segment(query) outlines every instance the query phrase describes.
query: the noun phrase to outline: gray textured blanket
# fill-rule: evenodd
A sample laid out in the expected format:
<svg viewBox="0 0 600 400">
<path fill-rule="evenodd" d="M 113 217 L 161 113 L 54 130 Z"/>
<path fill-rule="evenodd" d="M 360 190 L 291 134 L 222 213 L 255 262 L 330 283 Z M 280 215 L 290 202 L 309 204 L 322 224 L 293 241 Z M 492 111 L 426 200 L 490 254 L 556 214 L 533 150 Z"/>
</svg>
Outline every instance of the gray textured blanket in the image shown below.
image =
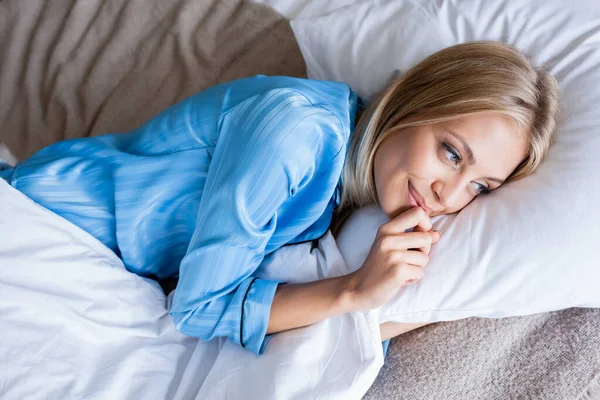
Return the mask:
<svg viewBox="0 0 600 400">
<path fill-rule="evenodd" d="M 20 160 L 51 143 L 64 139 L 131 130 L 174 103 L 215 84 L 255 74 L 305 76 L 305 64 L 288 22 L 269 7 L 235 0 L 1 0 L 0 5 L 0 138 Z"/>
<path fill-rule="evenodd" d="M 494 400 L 523 399 L 556 400 L 560 399 L 585 400 L 600 400 L 600 309 L 574 308 L 555 312 L 503 319 L 484 319 L 474 318 L 430 325 L 407 333 L 392 340 L 385 364 L 372 388 L 364 398 L 369 400 L 402 399 L 436 400 L 441 399 L 477 399 Z"/>
</svg>

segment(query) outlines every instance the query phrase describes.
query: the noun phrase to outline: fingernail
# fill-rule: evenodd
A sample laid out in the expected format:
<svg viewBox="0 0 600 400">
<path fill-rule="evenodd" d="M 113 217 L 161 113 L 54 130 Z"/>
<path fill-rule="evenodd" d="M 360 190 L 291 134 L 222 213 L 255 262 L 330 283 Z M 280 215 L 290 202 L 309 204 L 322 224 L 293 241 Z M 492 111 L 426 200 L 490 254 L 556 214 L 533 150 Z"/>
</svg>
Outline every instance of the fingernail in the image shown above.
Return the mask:
<svg viewBox="0 0 600 400">
<path fill-rule="evenodd" d="M 436 231 L 439 235 L 441 240 L 442 235 L 442 232 L 439 230 L 435 230 L 435 233 Z"/>
</svg>

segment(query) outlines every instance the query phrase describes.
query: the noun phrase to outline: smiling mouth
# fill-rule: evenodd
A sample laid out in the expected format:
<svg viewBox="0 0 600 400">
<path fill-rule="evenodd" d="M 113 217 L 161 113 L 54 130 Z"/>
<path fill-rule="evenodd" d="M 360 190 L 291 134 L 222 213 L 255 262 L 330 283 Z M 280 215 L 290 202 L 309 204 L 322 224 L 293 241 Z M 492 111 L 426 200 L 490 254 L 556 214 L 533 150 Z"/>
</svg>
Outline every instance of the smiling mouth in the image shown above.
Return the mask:
<svg viewBox="0 0 600 400">
<path fill-rule="evenodd" d="M 408 196 L 409 204 L 413 207 L 417 206 L 422 208 L 422 209 L 428 213 L 431 211 L 427 206 L 424 201 L 422 197 L 417 191 L 411 183 L 409 180 L 408 185 Z"/>
</svg>

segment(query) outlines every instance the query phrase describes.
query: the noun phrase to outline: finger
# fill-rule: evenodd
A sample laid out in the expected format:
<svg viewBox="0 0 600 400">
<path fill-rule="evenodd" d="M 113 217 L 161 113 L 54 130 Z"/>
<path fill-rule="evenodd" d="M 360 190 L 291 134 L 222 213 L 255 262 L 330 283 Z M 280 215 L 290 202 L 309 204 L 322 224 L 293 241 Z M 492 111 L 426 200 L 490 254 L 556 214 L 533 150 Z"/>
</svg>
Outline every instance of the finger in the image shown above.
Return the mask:
<svg viewBox="0 0 600 400">
<path fill-rule="evenodd" d="M 431 245 L 430 245 L 418 248 L 410 248 L 409 250 L 422 252 L 428 255 L 430 251 L 431 247 Z M 428 231 L 423 228 L 419 226 L 416 226 L 413 231 L 426 233 L 431 234 L 433 238 L 433 234 L 430 232 L 434 232 L 430 230 Z M 433 244 L 433 239 L 432 240 L 431 244 Z"/>
<path fill-rule="evenodd" d="M 398 251 L 392 256 L 399 261 L 395 262 L 400 262 L 420 267 L 424 267 L 429 261 L 429 256 L 421 251 L 410 251 Z"/>
<path fill-rule="evenodd" d="M 379 245 L 381 250 L 386 251 L 399 251 L 411 249 L 430 248 L 432 240 L 432 235 L 427 232 L 409 232 L 396 235 L 388 235 L 381 238 Z"/>
<path fill-rule="evenodd" d="M 424 275 L 423 269 L 418 266 L 407 264 L 403 264 L 398 267 L 398 271 L 397 271 L 399 279 L 404 283 L 410 280 L 420 280 Z"/>
<path fill-rule="evenodd" d="M 419 248 L 418 251 L 423 253 L 429 255 L 433 241 L 431 241 L 424 246 Z"/>
<path fill-rule="evenodd" d="M 407 229 L 419 227 L 428 232 L 432 227 L 431 219 L 423 209 L 419 207 L 414 207 L 399 215 L 383 225 L 381 225 L 380 230 L 388 234 L 399 234 L 405 232 Z"/>
<path fill-rule="evenodd" d="M 415 248 L 410 248 L 407 250 L 415 252 L 420 252 L 427 255 L 429 254 L 431 249 L 431 245 L 424 245 L 426 246 Z"/>
<path fill-rule="evenodd" d="M 423 270 L 422 272 L 422 267 L 417 266 L 415 267 L 421 269 L 421 275 L 417 275 L 414 277 L 406 280 L 406 282 L 401 286 L 405 286 L 413 284 L 419 282 L 423 278 L 424 274 Z"/>
<path fill-rule="evenodd" d="M 429 232 L 432 236 L 432 243 L 434 243 L 438 242 L 441 238 L 441 231 L 437 230 L 431 230 L 427 231 L 421 227 L 420 226 L 416 226 L 414 229 L 414 231 L 421 232 Z"/>
</svg>

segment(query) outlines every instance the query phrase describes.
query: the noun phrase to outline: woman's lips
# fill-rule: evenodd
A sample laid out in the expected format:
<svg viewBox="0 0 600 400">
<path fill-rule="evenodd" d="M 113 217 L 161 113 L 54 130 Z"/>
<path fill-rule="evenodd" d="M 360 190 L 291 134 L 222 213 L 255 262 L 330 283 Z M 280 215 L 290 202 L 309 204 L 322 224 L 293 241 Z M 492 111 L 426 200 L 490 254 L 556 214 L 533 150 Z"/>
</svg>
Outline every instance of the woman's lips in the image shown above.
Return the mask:
<svg viewBox="0 0 600 400">
<path fill-rule="evenodd" d="M 412 207 L 417 207 L 418 205 L 418 203 L 412 194 L 411 189 L 411 185 L 409 181 L 408 186 L 407 194 L 408 200 L 408 204 Z"/>
<path fill-rule="evenodd" d="M 424 201 L 422 196 L 420 194 L 409 181 L 408 184 L 408 201 L 411 206 L 418 206 L 428 213 L 431 211 L 427 206 Z"/>
</svg>

